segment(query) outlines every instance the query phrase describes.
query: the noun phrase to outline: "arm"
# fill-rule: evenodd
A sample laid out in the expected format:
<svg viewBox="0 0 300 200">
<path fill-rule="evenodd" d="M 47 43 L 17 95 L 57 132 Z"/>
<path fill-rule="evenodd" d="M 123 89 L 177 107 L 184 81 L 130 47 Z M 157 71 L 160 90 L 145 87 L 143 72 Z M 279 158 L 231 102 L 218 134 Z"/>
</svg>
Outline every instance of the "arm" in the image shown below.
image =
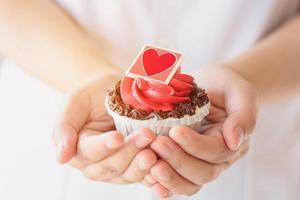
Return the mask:
<svg viewBox="0 0 300 200">
<path fill-rule="evenodd" d="M 14 60 L 26 71 L 38 78 L 61 90 L 67 90 L 90 78 L 96 74 L 100 74 L 104 76 L 116 73 L 119 69 L 106 62 L 101 56 L 95 44 L 77 24 L 52 1 L 46 0 L 0 0 L 0 54 Z"/>
<path fill-rule="evenodd" d="M 126 184 L 137 182 L 145 176 L 156 161 L 156 155 L 147 147 L 151 143 L 155 136 L 150 130 L 138 131 L 125 141 L 122 134 L 114 130 L 114 124 L 111 118 L 107 115 L 103 105 L 107 87 L 111 86 L 118 77 L 119 69 L 110 65 L 100 55 L 94 43 L 77 24 L 73 21 L 51 1 L 43 0 L 0 0 L 0 54 L 15 60 L 27 71 L 57 88 L 63 90 L 68 90 L 72 87 L 76 87 L 69 95 L 65 106 L 55 126 L 53 139 L 57 150 L 57 160 L 61 163 L 68 163 L 80 170 L 88 177 L 94 180 Z M 84 81 L 92 78 L 96 76 L 93 81 Z M 80 83 L 80 87 L 76 86 Z"/>
<path fill-rule="evenodd" d="M 228 61 L 224 65 L 232 69 L 252 83 L 257 89 L 259 93 L 260 99 L 264 102 L 276 99 L 280 97 L 289 97 L 300 93 L 300 88 L 300 33 L 300 16 L 297 16 L 289 22 L 260 42 L 255 47 L 239 56 Z"/>
</svg>

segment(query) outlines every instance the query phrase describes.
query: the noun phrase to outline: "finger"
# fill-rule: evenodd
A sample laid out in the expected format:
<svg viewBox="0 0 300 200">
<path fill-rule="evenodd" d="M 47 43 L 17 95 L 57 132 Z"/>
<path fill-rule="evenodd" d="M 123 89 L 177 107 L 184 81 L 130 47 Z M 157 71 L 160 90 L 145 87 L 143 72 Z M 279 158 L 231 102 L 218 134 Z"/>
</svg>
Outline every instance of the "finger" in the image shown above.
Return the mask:
<svg viewBox="0 0 300 200">
<path fill-rule="evenodd" d="M 141 183 L 146 187 L 151 188 L 153 185 L 148 182 L 145 180 L 141 181 Z"/>
<path fill-rule="evenodd" d="M 100 133 L 100 135 L 98 131 L 87 130 L 84 130 L 80 135 L 79 137 L 77 150 L 78 158 L 84 159 L 88 161 L 90 163 L 98 162 L 102 160 L 115 152 L 124 145 L 124 137 L 120 132 L 116 131 L 112 131 L 104 133 Z"/>
<path fill-rule="evenodd" d="M 255 126 L 256 121 L 257 109 L 258 111 L 257 104 L 256 93 L 252 86 L 246 81 L 241 81 L 241 84 L 237 87 L 231 86 L 225 87 L 225 104 L 226 110 L 228 114 L 228 118 L 225 120 L 223 128 L 223 135 L 226 143 L 228 147 L 232 150 L 236 150 L 245 139 L 251 133 Z"/>
<path fill-rule="evenodd" d="M 171 138 L 164 136 L 158 136 L 155 141 L 151 144 L 151 148 L 158 154 L 158 156 L 168 163 L 177 173 L 188 180 L 197 185 L 202 185 L 211 181 L 215 179 L 224 168 L 223 164 L 216 165 L 210 164 L 206 162 L 192 156 L 184 152 Z"/>
<path fill-rule="evenodd" d="M 242 158 L 242 157 L 246 155 L 249 150 L 249 146 L 250 140 L 249 138 L 245 140 L 242 144 L 239 151 L 237 156 L 233 158 L 233 159 L 226 162 L 228 165 L 227 164 L 226 168 L 233 164 L 234 163 L 238 160 Z"/>
<path fill-rule="evenodd" d="M 55 124 L 53 134 L 53 138 L 56 149 L 57 155 L 57 161 L 60 163 L 66 163 L 76 154 L 77 136 L 78 133 L 84 124 L 87 120 L 88 116 L 88 109 L 89 103 L 86 97 L 86 101 L 78 101 L 73 95 L 67 99 L 67 102 L 59 118 Z"/>
<path fill-rule="evenodd" d="M 144 179 L 145 175 L 150 173 L 150 168 L 157 162 L 157 158 L 155 153 L 150 149 L 144 149 L 138 153 L 124 173 L 122 177 L 127 180 L 131 182 L 138 182 Z"/>
<path fill-rule="evenodd" d="M 225 162 L 233 159 L 239 154 L 239 150 L 231 151 L 226 145 L 224 141 L 223 137 L 221 133 L 218 129 L 214 129 L 215 133 L 210 133 L 206 132 L 205 134 L 201 134 L 185 126 L 176 126 L 170 130 L 169 135 L 186 153 L 202 160 L 204 160 L 210 163 L 216 164 Z"/>
<path fill-rule="evenodd" d="M 121 185 L 125 185 L 132 184 L 132 182 L 125 179 L 121 177 L 117 177 L 115 178 L 114 178 L 110 180 L 109 179 L 109 183 Z M 100 180 L 95 180 L 98 181 Z"/>
<path fill-rule="evenodd" d="M 167 198 L 172 196 L 172 193 L 167 189 L 159 183 L 157 183 L 153 185 L 152 188 L 153 191 L 158 197 L 163 198 Z"/>
<path fill-rule="evenodd" d="M 54 130 L 53 139 L 56 151 L 56 159 L 58 163 L 62 164 L 66 163 L 73 158 L 76 153 L 77 139 L 77 132 L 70 126 L 64 124 L 60 124 L 55 126 Z"/>
<path fill-rule="evenodd" d="M 147 187 L 151 187 L 151 188 L 157 183 L 158 183 L 156 179 L 150 174 L 147 174 L 144 178 L 141 183 L 145 186 Z"/>
<path fill-rule="evenodd" d="M 144 178 L 141 182 L 144 186 L 148 187 L 152 187 L 155 183 L 156 182 L 152 183 L 148 180 L 147 180 L 145 176 Z M 150 174 L 150 176 L 151 176 L 151 175 Z"/>
<path fill-rule="evenodd" d="M 237 112 L 230 115 L 229 116 L 224 123 L 223 130 L 223 136 L 226 143 L 229 149 L 233 150 L 237 150 L 242 143 L 248 136 L 254 127 L 255 125 L 255 119 L 254 117 L 246 116 L 247 114 L 245 113 Z"/>
<path fill-rule="evenodd" d="M 151 186 L 155 184 L 156 182 L 157 184 L 157 180 L 150 174 L 147 174 L 144 178 L 143 183 L 147 185 L 145 186 Z"/>
<path fill-rule="evenodd" d="M 165 162 L 161 160 L 159 160 L 151 169 L 151 173 L 158 181 L 158 182 L 173 194 L 184 195 L 188 195 L 188 196 L 195 193 L 199 190 L 199 186 L 196 185 L 190 182 L 179 175 Z"/>
<path fill-rule="evenodd" d="M 149 129 L 142 129 L 137 131 L 128 137 L 126 138 L 125 145 L 119 150 L 108 157 L 97 163 L 87 166 L 84 171 L 87 177 L 94 180 L 100 180 L 105 181 L 110 180 L 123 174 L 139 151 L 140 151 L 149 145 L 155 138 L 155 134 Z"/>
</svg>

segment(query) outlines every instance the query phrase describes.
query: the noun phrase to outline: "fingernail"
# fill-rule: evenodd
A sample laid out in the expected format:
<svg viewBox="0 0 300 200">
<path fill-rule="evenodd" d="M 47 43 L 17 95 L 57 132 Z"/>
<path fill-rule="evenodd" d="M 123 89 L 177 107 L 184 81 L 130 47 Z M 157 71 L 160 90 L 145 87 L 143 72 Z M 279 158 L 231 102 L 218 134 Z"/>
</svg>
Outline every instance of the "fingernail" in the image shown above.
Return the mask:
<svg viewBox="0 0 300 200">
<path fill-rule="evenodd" d="M 171 172 L 169 170 L 165 169 L 164 170 L 156 171 L 154 174 L 154 176 L 160 180 L 165 182 L 169 182 L 171 179 Z"/>
<path fill-rule="evenodd" d="M 160 199 L 165 200 L 169 200 L 170 198 L 171 192 L 167 191 L 165 191 L 163 195 L 167 197 L 163 197 Z"/>
<path fill-rule="evenodd" d="M 64 141 L 58 141 L 57 145 L 56 146 L 56 151 L 57 157 L 61 157 L 60 156 L 62 153 L 64 147 L 63 142 Z"/>
<path fill-rule="evenodd" d="M 151 141 L 153 141 L 149 138 L 145 136 L 139 136 L 136 140 L 135 142 L 137 147 L 139 148 L 143 148 L 150 144 Z"/>
<path fill-rule="evenodd" d="M 116 149 L 122 145 L 123 144 L 119 141 L 112 139 L 108 140 L 106 143 L 106 147 L 109 149 Z"/>
<path fill-rule="evenodd" d="M 190 135 L 188 133 L 182 132 L 183 133 L 179 134 L 178 133 L 179 137 L 177 141 L 180 142 L 181 145 L 188 145 L 190 143 L 191 139 Z"/>
<path fill-rule="evenodd" d="M 167 141 L 161 142 L 160 140 L 160 142 L 155 144 L 155 151 L 163 158 L 169 158 L 173 152 L 177 150 L 175 146 L 170 142 L 165 142 Z"/>
<path fill-rule="evenodd" d="M 151 184 L 155 184 L 157 182 L 155 178 L 151 175 L 148 175 L 145 177 L 146 181 L 147 181 Z"/>
<path fill-rule="evenodd" d="M 242 143 L 244 138 L 244 130 L 240 127 L 236 127 L 234 131 L 236 136 L 234 137 L 236 137 L 235 140 L 235 144 L 236 148 L 234 149 L 238 149 Z"/>
</svg>

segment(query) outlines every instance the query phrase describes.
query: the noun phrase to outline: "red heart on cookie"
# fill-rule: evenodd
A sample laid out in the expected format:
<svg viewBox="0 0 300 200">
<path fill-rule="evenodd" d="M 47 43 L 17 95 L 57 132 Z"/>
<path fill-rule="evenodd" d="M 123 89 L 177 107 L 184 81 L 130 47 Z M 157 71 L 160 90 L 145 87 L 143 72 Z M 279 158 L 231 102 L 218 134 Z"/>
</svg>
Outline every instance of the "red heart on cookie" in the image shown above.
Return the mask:
<svg viewBox="0 0 300 200">
<path fill-rule="evenodd" d="M 158 55 L 158 53 L 155 49 L 149 48 L 144 51 L 142 57 L 143 67 L 148 77 L 162 72 L 173 66 L 176 61 L 176 56 L 172 53 L 164 53 L 160 55 Z"/>
</svg>

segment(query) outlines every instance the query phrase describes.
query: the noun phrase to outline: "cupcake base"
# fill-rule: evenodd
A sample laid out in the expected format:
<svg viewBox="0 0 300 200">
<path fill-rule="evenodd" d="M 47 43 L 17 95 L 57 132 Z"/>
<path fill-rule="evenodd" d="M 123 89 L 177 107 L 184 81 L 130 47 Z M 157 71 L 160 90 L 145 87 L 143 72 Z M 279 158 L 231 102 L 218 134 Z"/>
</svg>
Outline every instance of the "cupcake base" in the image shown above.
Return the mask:
<svg viewBox="0 0 300 200">
<path fill-rule="evenodd" d="M 180 125 L 184 125 L 196 131 L 200 129 L 202 123 L 201 122 L 204 117 L 209 113 L 210 106 L 209 102 L 201 107 L 197 107 L 194 115 L 190 116 L 191 115 L 186 115 L 180 118 L 173 118 L 161 119 L 153 118 L 145 120 L 139 120 L 130 118 L 126 116 L 122 116 L 119 114 L 111 110 L 106 100 L 105 105 L 109 115 L 113 117 L 115 123 L 116 129 L 126 136 L 130 135 L 133 132 L 142 128 L 150 128 L 155 134 L 168 136 L 170 129 L 176 126 Z"/>
</svg>

